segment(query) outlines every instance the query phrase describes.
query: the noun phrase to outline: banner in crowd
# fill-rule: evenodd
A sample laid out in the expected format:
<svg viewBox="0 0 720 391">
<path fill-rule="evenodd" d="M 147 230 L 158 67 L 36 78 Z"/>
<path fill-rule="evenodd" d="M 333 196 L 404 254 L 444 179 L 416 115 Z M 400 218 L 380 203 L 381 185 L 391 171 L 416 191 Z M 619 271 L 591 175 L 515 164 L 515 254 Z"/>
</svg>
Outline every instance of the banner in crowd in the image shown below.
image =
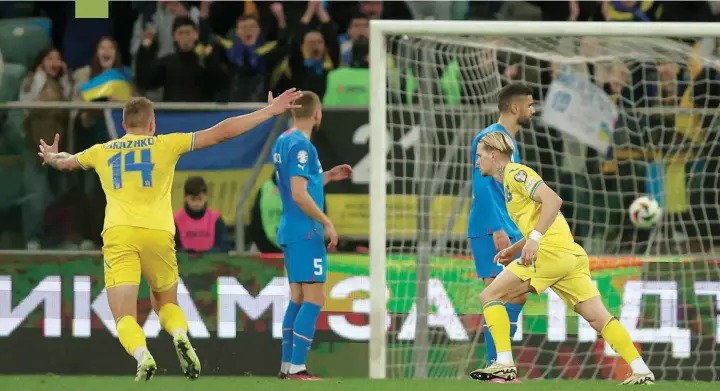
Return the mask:
<svg viewBox="0 0 720 391">
<path fill-rule="evenodd" d="M 49 257 L 20 255 L 4 258 L 0 265 L 0 350 L 29 353 L 0 357 L 5 373 L 122 373 L 126 367 L 118 364 L 130 360 L 117 342 L 115 326 L 103 287 L 103 265 L 99 256 Z M 289 288 L 280 259 L 224 256 L 220 255 L 191 258 L 180 255 L 179 303 L 188 317 L 190 333 L 208 368 L 218 374 L 251 373 L 270 375 L 278 369 L 282 320 L 288 298 Z M 707 267 L 720 262 L 685 258 L 593 257 L 591 261 L 593 277 L 609 310 L 623 322 L 636 342 L 662 356 L 664 365 L 675 367 L 699 365 L 720 358 L 715 347 L 720 341 L 719 319 L 714 319 L 714 299 L 720 298 L 719 269 Z M 330 254 L 327 286 L 327 301 L 320 319 L 312 356 L 314 370 L 335 375 L 366 376 L 369 298 L 369 259 L 364 255 Z M 432 328 L 433 357 L 447 357 L 449 346 L 470 343 L 481 329 L 481 309 L 478 300 L 483 285 L 476 279 L 472 261 L 466 258 L 432 258 L 428 300 L 432 312 L 427 321 Z M 534 354 L 575 349 L 581 343 L 589 353 L 595 345 L 602 351 L 603 344 L 598 335 L 554 294 L 532 296 L 523 311 L 515 344 Z M 411 256 L 390 256 L 387 261 L 389 344 L 412 344 L 415 328 L 415 258 Z M 140 288 L 139 319 L 154 352 L 172 357 L 169 337 L 161 331 L 157 315 L 152 312 L 147 287 Z M 579 366 L 596 364 L 613 356 L 606 346 L 603 353 L 590 360 L 579 360 Z M 62 359 L 37 360 L 36 356 L 51 357 L 53 351 L 64 351 Z M 81 349 L 99 352 L 90 363 Z M 432 366 L 441 367 L 445 361 L 438 359 Z M 476 349 L 485 349 L 480 341 Z"/>
<path fill-rule="evenodd" d="M 616 106 L 610 99 L 603 89 L 591 82 L 586 75 L 573 72 L 569 67 L 563 65 L 560 70 L 558 76 L 552 80 L 542 111 L 542 119 L 544 123 L 561 131 L 573 137 L 604 155 L 612 143 L 612 136 L 618 116 L 618 111 Z"/>
<path fill-rule="evenodd" d="M 184 154 L 178 162 L 172 192 L 173 211 L 181 209 L 183 204 L 183 184 L 190 176 L 202 176 L 208 184 L 210 195 L 209 206 L 220 212 L 226 224 L 234 225 L 236 216 L 236 208 L 243 185 L 247 180 L 258 157 L 277 120 L 274 118 L 263 123 L 244 135 L 209 148 Z M 157 111 L 155 115 L 157 134 L 164 134 L 180 132 L 193 132 L 209 128 L 227 118 L 249 113 L 249 111 L 220 111 L 198 112 Z M 112 110 L 109 130 L 111 138 L 122 137 L 125 133 L 122 127 L 122 110 Z M 263 183 L 274 171 L 269 159 L 252 193 L 254 195 Z M 252 202 L 245 204 L 246 212 L 252 207 Z"/>
</svg>

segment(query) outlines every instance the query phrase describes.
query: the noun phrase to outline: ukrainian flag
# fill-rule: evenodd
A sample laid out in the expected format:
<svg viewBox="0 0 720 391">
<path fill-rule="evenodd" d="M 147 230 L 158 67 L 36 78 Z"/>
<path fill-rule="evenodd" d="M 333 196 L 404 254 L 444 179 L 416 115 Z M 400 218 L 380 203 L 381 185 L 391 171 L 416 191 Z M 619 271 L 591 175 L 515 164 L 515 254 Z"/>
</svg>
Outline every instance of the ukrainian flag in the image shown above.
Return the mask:
<svg viewBox="0 0 720 391">
<path fill-rule="evenodd" d="M 133 93 L 132 82 L 132 72 L 127 66 L 123 68 L 112 68 L 91 79 L 87 82 L 80 86 L 80 89 L 83 100 L 89 102 L 99 100 L 107 100 L 114 97 L 120 100 L 129 100 Z"/>
</svg>

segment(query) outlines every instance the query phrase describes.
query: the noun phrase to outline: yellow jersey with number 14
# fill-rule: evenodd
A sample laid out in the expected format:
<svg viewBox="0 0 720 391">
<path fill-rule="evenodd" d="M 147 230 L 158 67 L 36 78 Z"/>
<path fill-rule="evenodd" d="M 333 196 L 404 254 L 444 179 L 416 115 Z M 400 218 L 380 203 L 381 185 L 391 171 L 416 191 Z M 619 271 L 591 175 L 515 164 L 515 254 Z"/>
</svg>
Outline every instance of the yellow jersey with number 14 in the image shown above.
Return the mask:
<svg viewBox="0 0 720 391">
<path fill-rule="evenodd" d="M 175 227 L 171 204 L 171 191 L 176 163 L 181 155 L 194 149 L 194 133 L 176 133 L 167 135 L 147 136 L 127 134 L 119 139 L 96 145 L 76 155 L 78 162 L 85 170 L 94 169 L 98 175 L 107 200 L 103 233 L 114 226 L 128 226 L 167 231 L 174 235 Z"/>
<path fill-rule="evenodd" d="M 505 167 L 504 178 L 504 184 L 506 204 L 510 217 L 526 239 L 535 228 L 540 216 L 541 204 L 533 199 L 533 195 L 543 180 L 534 170 L 521 164 L 510 163 Z M 556 219 L 540 240 L 541 248 L 556 249 L 578 255 L 586 255 L 584 249 L 575 242 L 568 224 L 563 215 L 559 212 Z"/>
</svg>

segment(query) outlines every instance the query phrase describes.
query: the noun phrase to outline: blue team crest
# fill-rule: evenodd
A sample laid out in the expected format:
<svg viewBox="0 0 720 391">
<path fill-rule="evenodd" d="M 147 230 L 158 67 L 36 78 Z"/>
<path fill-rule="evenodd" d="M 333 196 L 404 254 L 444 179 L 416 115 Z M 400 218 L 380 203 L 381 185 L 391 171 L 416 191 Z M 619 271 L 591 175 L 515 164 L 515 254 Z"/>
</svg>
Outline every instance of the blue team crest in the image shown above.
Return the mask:
<svg viewBox="0 0 720 391">
<path fill-rule="evenodd" d="M 304 150 L 300 150 L 297 156 L 298 162 L 302 163 L 300 164 L 305 164 L 308 160 L 308 152 Z"/>
</svg>

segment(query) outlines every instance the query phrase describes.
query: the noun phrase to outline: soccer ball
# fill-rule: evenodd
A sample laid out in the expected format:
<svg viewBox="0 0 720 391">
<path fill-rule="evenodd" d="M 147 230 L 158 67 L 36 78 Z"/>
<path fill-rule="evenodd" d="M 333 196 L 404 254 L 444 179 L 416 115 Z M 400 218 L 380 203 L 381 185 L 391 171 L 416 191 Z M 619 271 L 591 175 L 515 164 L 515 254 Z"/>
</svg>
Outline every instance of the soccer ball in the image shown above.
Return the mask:
<svg viewBox="0 0 720 391">
<path fill-rule="evenodd" d="M 660 218 L 662 214 L 662 210 L 657 201 L 646 196 L 641 196 L 633 201 L 629 208 L 630 218 L 634 225 L 641 228 L 647 228 L 653 226 Z"/>
</svg>

